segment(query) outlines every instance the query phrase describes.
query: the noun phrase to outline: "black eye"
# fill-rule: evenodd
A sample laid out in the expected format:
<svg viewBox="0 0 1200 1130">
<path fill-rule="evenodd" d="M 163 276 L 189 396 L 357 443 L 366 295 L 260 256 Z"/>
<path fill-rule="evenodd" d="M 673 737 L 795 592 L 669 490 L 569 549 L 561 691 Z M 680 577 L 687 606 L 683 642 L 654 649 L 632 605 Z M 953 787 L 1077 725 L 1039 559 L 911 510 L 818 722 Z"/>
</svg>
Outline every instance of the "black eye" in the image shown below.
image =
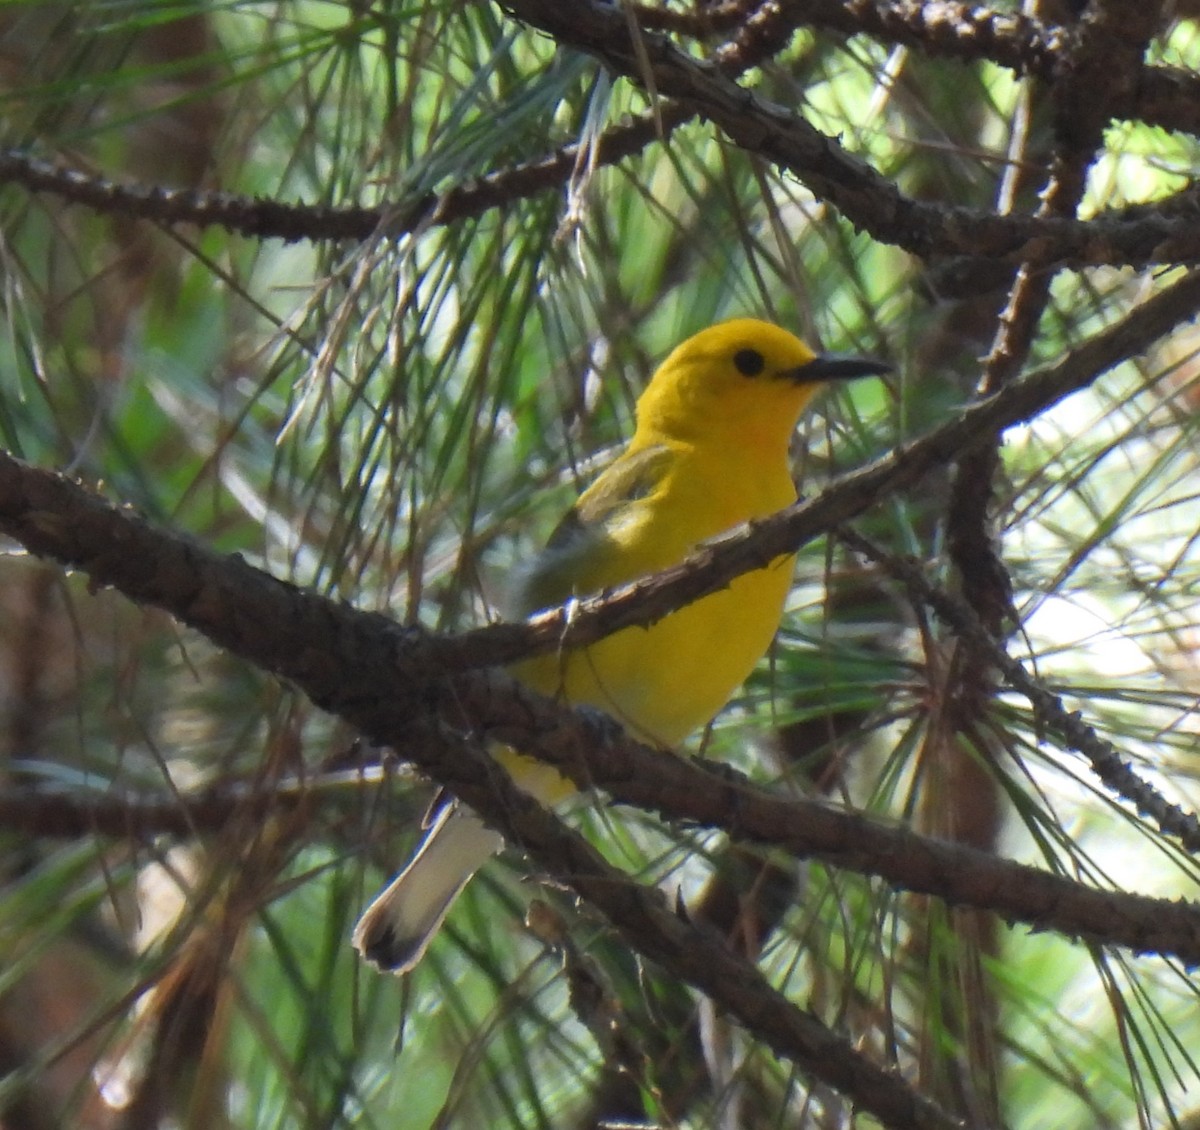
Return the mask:
<svg viewBox="0 0 1200 1130">
<path fill-rule="evenodd" d="M 752 377 L 761 374 L 765 367 L 765 361 L 761 353 L 754 349 L 746 348 L 737 351 L 734 355 L 733 360 L 736 368 L 743 376 Z"/>
</svg>

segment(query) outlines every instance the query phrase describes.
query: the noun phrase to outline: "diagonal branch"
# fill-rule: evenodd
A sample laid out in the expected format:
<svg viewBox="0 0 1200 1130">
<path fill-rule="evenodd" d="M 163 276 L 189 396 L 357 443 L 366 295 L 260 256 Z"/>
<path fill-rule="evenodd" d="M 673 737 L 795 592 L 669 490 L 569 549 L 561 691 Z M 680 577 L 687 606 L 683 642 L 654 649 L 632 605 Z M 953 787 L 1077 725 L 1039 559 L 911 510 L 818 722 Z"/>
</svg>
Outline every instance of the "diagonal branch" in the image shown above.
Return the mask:
<svg viewBox="0 0 1200 1130">
<path fill-rule="evenodd" d="M 492 788 L 490 768 L 462 749 L 481 733 L 541 756 L 583 785 L 602 785 L 619 799 L 727 830 L 740 838 L 782 844 L 798 855 L 813 855 L 958 902 L 986 905 L 1009 917 L 1087 937 L 1197 959 L 1195 909 L 1145 904 L 1040 877 L 1035 872 L 880 829 L 859 818 L 787 801 L 754 789 L 735 775 L 652 751 L 596 723 L 594 716 L 576 714 L 522 689 L 500 672 L 461 671 L 439 659 L 453 653 L 419 628 L 401 628 L 382 616 L 361 612 L 269 577 L 235 557 L 222 557 L 100 500 L 62 477 L 0 457 L 0 527 L 42 555 L 85 568 L 97 584 L 114 584 L 134 600 L 163 607 L 228 649 L 297 684 L 318 704 L 341 715 L 377 742 L 402 748 L 417 765 L 493 820 L 518 842 L 526 842 L 526 827 Z M 1080 732 L 1062 728 L 1067 741 L 1078 743 Z"/>
<path fill-rule="evenodd" d="M 528 700 L 503 708 L 474 691 L 478 684 L 467 678 L 462 706 L 476 728 L 488 728 L 568 769 L 575 759 L 574 745 L 587 763 L 586 784 L 603 787 L 621 800 L 674 820 L 724 831 L 736 841 L 781 848 L 797 859 L 817 859 L 835 867 L 883 880 L 896 889 L 935 897 L 951 905 L 989 910 L 1009 921 L 1075 938 L 1178 959 L 1190 965 L 1200 964 L 1200 905 L 1086 886 L 1079 881 L 832 807 L 820 801 L 781 796 L 755 785 L 728 765 L 665 755 L 618 734 L 598 737 L 583 719 Z M 322 792 L 328 801 L 348 788 L 377 788 L 378 780 L 356 776 L 356 780 L 302 781 L 277 786 L 215 787 L 194 793 L 81 795 L 64 789 L 0 788 L 0 823 L 45 838 L 103 835 L 123 840 L 159 835 L 186 836 L 221 830 L 234 814 L 246 817 L 278 810 L 282 804 L 311 806 Z M 1020 663 L 1004 659 L 1009 684 L 1029 697 L 1044 728 L 1094 761 L 1120 762 L 1115 750 L 1026 673 Z M 895 569 L 883 554 L 887 568 L 960 633 L 976 638 L 983 630 L 958 601 L 930 587 L 917 570 Z M 1157 797 L 1144 784 L 1140 790 L 1113 787 L 1194 851 L 1200 838 L 1196 820 Z M 844 530 L 841 535 L 860 552 L 876 558 L 879 551 Z M 514 824 L 516 842 L 525 842 L 521 824 Z M 500 723 L 482 713 L 502 714 Z M 520 711 L 523 729 L 511 717 Z"/>
<path fill-rule="evenodd" d="M 595 745 L 595 725 L 515 689 L 512 679 L 489 671 L 460 675 L 413 661 L 424 632 L 399 627 L 381 615 L 363 613 L 274 579 L 235 557 L 222 557 L 184 539 L 164 534 L 133 515 L 106 504 L 60 476 L 32 470 L 9 457 L 0 457 L 0 526 L 39 553 L 85 568 L 98 583 L 119 580 L 127 596 L 168 609 L 224 647 L 298 684 L 316 703 L 346 718 L 372 740 L 411 751 L 413 760 L 604 913 L 630 944 L 700 990 L 753 1031 L 775 1051 L 893 1127 L 950 1130 L 959 1124 L 891 1071 L 880 1067 L 809 1013 L 788 1001 L 755 966 L 733 953 L 718 933 L 673 914 L 659 891 L 639 885 L 610 865 L 584 840 L 517 787 L 485 752 L 483 736 L 504 716 L 526 732 L 539 718 L 561 732 L 574 731 L 573 772 L 579 780 L 589 775 L 587 751 Z"/>
<path fill-rule="evenodd" d="M 689 118 L 704 113 L 741 145 L 791 171 L 865 231 L 921 256 L 979 257 L 1014 266 L 1031 257 L 1057 266 L 1140 265 L 1200 260 L 1200 231 L 1194 221 L 1197 193 L 1190 189 L 1152 205 L 1103 214 L 1084 222 L 1067 217 L 1002 216 L 988 211 L 913 200 L 791 111 L 752 95 L 734 79 L 777 47 L 788 26 L 801 23 L 880 35 L 895 42 L 942 46 L 951 56 L 990 51 L 1000 61 L 1051 79 L 1065 34 L 1022 17 L 953 3 L 793 0 L 789 3 L 765 4 L 708 62 L 696 61 L 653 32 L 640 33 L 657 62 L 652 71 L 656 91 L 677 98 L 657 105 L 656 112 L 607 129 L 595 146 L 595 164 L 612 164 L 637 153 Z M 0 183 L 19 184 L 32 192 L 49 192 L 102 213 L 132 216 L 159 223 L 215 226 L 250 237 L 324 241 L 388 239 L 473 217 L 564 186 L 578 164 L 578 146 L 566 145 L 542 158 L 434 193 L 369 207 L 313 206 L 199 190 L 121 183 L 56 166 L 22 151 L 0 151 Z M 600 57 L 609 66 L 637 82 L 644 76 L 627 22 L 618 9 L 582 4 L 567 10 L 535 0 L 522 0 L 512 6 L 519 16 Z M 1200 78 L 1177 69 L 1143 68 L 1136 90 L 1169 128 L 1186 128 L 1180 104 L 1200 117 Z M 1110 110 L 1121 112 L 1122 97 L 1113 97 Z"/>
<path fill-rule="evenodd" d="M 246 565 L 153 530 L 142 520 L 107 505 L 65 480 L 0 459 L 0 524 L 44 554 L 54 548 L 102 582 L 120 574 L 130 595 L 167 607 L 218 642 L 300 684 L 315 701 L 345 717 L 376 742 L 403 746 L 425 768 L 606 915 L 632 945 L 701 990 L 762 1037 L 773 1049 L 894 1127 L 951 1127 L 955 1121 L 780 994 L 755 967 L 730 951 L 719 934 L 682 920 L 668 909 L 660 893 L 640 886 L 606 864 L 587 843 L 521 791 L 485 754 L 483 734 L 506 740 L 520 731 L 527 749 L 566 747 L 564 765 L 578 781 L 611 776 L 615 794 L 633 796 L 657 775 L 642 772 L 649 763 L 681 778 L 690 794 L 736 816 L 743 803 L 757 799 L 740 783 L 603 733 L 603 758 L 595 757 L 597 723 L 517 689 L 511 679 L 492 672 L 458 674 L 414 666 L 411 656 L 423 633 L 298 590 Z M 785 803 L 774 817 L 795 828 L 794 810 Z M 956 860 L 933 858 L 932 873 L 957 866 Z M 763 795 L 758 804 L 781 803 Z"/>
<path fill-rule="evenodd" d="M 736 139 L 793 172 L 874 237 L 928 258 L 946 256 L 986 259 L 999 266 L 1020 264 L 1033 251 L 1049 267 L 1180 265 L 1200 261 L 1199 190 L 1191 186 L 1154 203 L 1103 212 L 1087 220 L 1056 216 L 1002 215 L 987 210 L 913 200 L 793 114 L 744 92 Z M 336 207 L 288 203 L 227 193 L 119 182 L 62 167 L 23 152 L 0 150 L 0 184 L 17 184 L 32 192 L 45 192 L 103 214 L 120 215 L 168 225 L 216 226 L 243 236 L 289 242 L 394 239 L 428 228 L 449 225 L 562 187 L 578 164 L 578 145 L 568 145 L 536 161 L 491 174 L 435 194 L 368 207 Z M 660 130 L 668 132 L 702 111 L 679 101 L 662 104 L 657 122 L 650 114 L 608 129 L 596 145 L 596 165 L 612 165 L 659 140 Z M 817 156 L 830 155 L 833 173 L 818 170 Z M 773 138 L 769 148 L 758 137 Z"/>
<path fill-rule="evenodd" d="M 840 479 L 821 495 L 731 534 L 655 577 L 539 615 L 529 624 L 492 626 L 448 641 L 394 625 L 384 617 L 357 612 L 364 622 L 390 626 L 397 644 L 395 661 L 406 684 L 419 687 L 428 683 L 428 671 L 493 666 L 561 646 L 581 646 L 628 625 L 650 623 L 666 613 L 723 587 L 735 576 L 793 552 L 814 537 L 864 511 L 880 499 L 908 487 L 985 436 L 1030 419 L 1170 331 L 1200 306 L 1200 272 L 1194 272 L 1139 305 L 1121 321 L 1094 336 L 1056 365 L 1031 374 L 916 441 Z M 240 560 L 216 558 L 197 544 L 164 536 L 133 515 L 119 511 L 64 478 L 0 456 L 0 528 L 34 552 L 86 570 L 96 583 L 115 586 L 131 599 L 166 609 L 239 655 L 304 684 L 312 697 L 323 705 L 325 684 L 336 690 L 342 621 L 330 624 L 323 608 L 293 586 L 277 580 L 267 600 L 256 571 Z M 382 645 L 377 639 L 368 649 L 374 654 Z"/>
<path fill-rule="evenodd" d="M 517 17 L 566 44 L 596 56 L 615 73 L 644 86 L 651 83 L 658 94 L 681 101 L 721 128 L 734 143 L 796 175 L 820 198 L 835 206 L 850 222 L 880 240 L 904 248 L 917 255 L 973 255 L 1015 264 L 1034 258 L 1039 262 L 1092 263 L 1106 254 L 1106 241 L 1078 243 L 1070 250 L 1051 241 L 1069 231 L 1073 222 L 1066 217 L 1020 218 L 914 200 L 792 110 L 762 98 L 739 85 L 712 62 L 691 58 L 661 35 L 643 31 L 636 42 L 621 9 L 588 0 L 566 7 L 549 0 L 510 0 L 509 9 Z M 1180 240 L 1178 261 L 1189 261 L 1200 247 L 1181 232 L 1172 231 L 1171 240 Z M 1159 239 L 1150 257 L 1163 253 L 1164 243 Z M 1090 223 L 1079 228 L 1095 238 L 1095 228 Z"/>
<path fill-rule="evenodd" d="M 1122 320 L 1100 332 L 1052 366 L 1030 374 L 991 397 L 963 409 L 958 416 L 920 438 L 855 471 L 841 476 L 818 496 L 725 536 L 680 564 L 644 580 L 540 614 L 525 624 L 497 624 L 430 645 L 438 664 L 456 668 L 504 665 L 538 652 L 585 645 L 628 625 L 652 623 L 669 611 L 724 587 L 733 577 L 795 551 L 814 538 L 914 484 L 932 469 L 950 462 L 980 440 L 1031 419 L 1073 393 L 1092 385 L 1104 372 L 1141 353 L 1200 308 L 1200 272 L 1193 272 L 1134 308 Z"/>
</svg>

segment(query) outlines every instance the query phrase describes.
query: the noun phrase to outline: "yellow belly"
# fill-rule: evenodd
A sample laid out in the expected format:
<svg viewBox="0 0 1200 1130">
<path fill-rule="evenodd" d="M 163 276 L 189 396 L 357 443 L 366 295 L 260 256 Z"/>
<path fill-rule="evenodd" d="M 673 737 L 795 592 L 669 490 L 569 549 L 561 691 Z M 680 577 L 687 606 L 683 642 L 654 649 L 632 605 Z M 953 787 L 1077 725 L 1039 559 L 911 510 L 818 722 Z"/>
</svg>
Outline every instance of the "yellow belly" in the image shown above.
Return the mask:
<svg viewBox="0 0 1200 1130">
<path fill-rule="evenodd" d="M 669 615 L 649 627 L 626 628 L 580 651 L 541 656 L 514 667 L 514 675 L 532 688 L 575 705 L 593 705 L 612 715 L 640 740 L 667 747 L 674 746 L 715 716 L 768 648 L 777 629 L 791 581 L 794 558 L 788 557 L 737 578 L 727 587 Z M 574 790 L 557 773 L 511 751 L 505 751 L 499 758 L 527 790 L 549 804 L 562 799 Z"/>
</svg>

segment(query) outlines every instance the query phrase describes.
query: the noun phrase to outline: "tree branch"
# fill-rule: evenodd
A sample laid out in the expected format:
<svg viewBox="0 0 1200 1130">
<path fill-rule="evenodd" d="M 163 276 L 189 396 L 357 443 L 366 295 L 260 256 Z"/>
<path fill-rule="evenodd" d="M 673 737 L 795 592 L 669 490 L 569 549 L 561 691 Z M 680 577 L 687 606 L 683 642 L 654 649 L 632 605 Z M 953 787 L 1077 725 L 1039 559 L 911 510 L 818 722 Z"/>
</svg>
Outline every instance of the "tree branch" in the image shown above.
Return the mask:
<svg viewBox="0 0 1200 1130">
<path fill-rule="evenodd" d="M 782 997 L 753 966 L 730 953 L 722 939 L 670 914 L 657 893 L 640 887 L 604 863 L 588 845 L 514 786 L 484 753 L 484 743 L 493 738 L 545 756 L 578 782 L 603 784 L 619 799 L 658 804 L 670 796 L 673 811 L 730 827 L 736 835 L 778 837 L 796 835 L 796 809 L 739 781 L 620 739 L 591 715 L 573 714 L 524 690 L 499 671 L 457 671 L 438 659 L 446 654 L 425 632 L 347 607 L 266 576 L 237 557 L 222 558 L 185 539 L 166 535 L 129 511 L 113 507 L 64 478 L 0 456 L 0 528 L 35 552 L 86 570 L 96 584 L 115 584 L 131 599 L 164 608 L 231 651 L 297 684 L 319 705 L 342 716 L 375 742 L 401 747 L 422 770 L 443 783 L 602 911 L 635 947 L 667 965 L 811 1073 L 895 1126 L 951 1126 L 949 1118 Z M 1190 275 L 1051 368 L 1024 379 L 917 443 L 843 481 L 836 490 L 700 554 L 696 564 L 675 572 L 674 605 L 695 589 L 693 573 L 712 589 L 728 581 L 734 565 L 748 569 L 792 550 L 803 531 L 816 532 L 866 508 L 883 491 L 900 489 L 980 435 L 1030 416 L 1144 346 L 1191 312 L 1200 296 L 1200 275 Z M 903 853 L 931 885 L 961 866 L 987 888 L 995 872 L 974 872 L 961 855 L 940 856 L 923 844 Z M 1066 890 L 1049 888 L 1037 912 L 1039 925 L 1069 897 Z M 854 830 L 850 850 L 862 843 L 868 828 L 844 816 L 836 831 Z M 1146 919 L 1139 915 L 1127 944 L 1147 946 Z M 1178 908 L 1173 926 L 1196 935 L 1188 908 Z M 1103 919 L 1119 920 L 1126 909 L 1103 898 Z M 1098 905 L 1088 901 L 1074 928 L 1091 937 L 1087 917 Z M 646 608 L 626 598 L 625 616 L 646 615 Z M 1166 907 L 1149 916 L 1151 924 L 1168 920 Z M 819 826 L 819 805 L 804 816 Z M 1184 945 L 1172 951 L 1197 956 Z"/>
<path fill-rule="evenodd" d="M 511 0 L 508 6 L 515 16 L 560 41 L 597 57 L 614 72 L 644 87 L 652 83 L 655 93 L 680 100 L 720 127 L 736 144 L 796 175 L 820 198 L 835 206 L 849 221 L 877 239 L 904 248 L 921 257 L 966 255 L 1014 264 L 1028 260 L 1074 266 L 1114 262 L 1109 256 L 1130 232 L 1097 228 L 1094 221 L 1084 225 L 1065 217 L 1016 217 L 914 200 L 849 152 L 835 139 L 815 129 L 802 116 L 741 87 L 712 62 L 691 58 L 661 35 L 641 31 L 636 42 L 621 9 L 585 0 L 566 9 L 552 0 Z M 1170 228 L 1170 235 L 1128 251 L 1120 262 L 1143 264 L 1150 261 L 1190 262 L 1200 256 L 1200 234 L 1195 224 L 1177 225 L 1159 219 L 1156 233 L 1162 237 L 1164 221 Z"/>
<path fill-rule="evenodd" d="M 759 98 L 737 85 L 732 76 L 759 61 L 768 38 L 727 44 L 707 64 L 685 56 L 660 36 L 651 38 L 663 60 L 654 72 L 657 91 L 680 98 L 657 106 L 655 112 L 607 129 L 596 146 L 596 165 L 613 164 L 638 152 L 696 114 L 708 116 L 740 144 L 791 171 L 855 223 L 879 239 L 925 257 L 978 257 L 1013 266 L 1031 257 L 1053 266 L 1140 266 L 1200 261 L 1199 191 L 1191 188 L 1164 200 L 1079 221 L 1068 217 L 1001 216 L 989 211 L 912 200 L 793 112 Z M 219 192 L 120 183 L 56 165 L 20 151 L 0 151 L 0 183 L 19 184 L 31 192 L 47 192 L 102 213 L 136 217 L 157 223 L 214 226 L 249 237 L 318 241 L 388 239 L 478 216 L 523 199 L 562 189 L 577 166 L 579 147 L 569 144 L 540 159 L 435 193 L 369 207 L 333 207 L 286 203 Z M 897 28 L 923 43 L 935 29 L 952 29 L 944 38 L 952 43 L 1014 43 L 1007 54 L 1049 77 L 1061 34 L 1022 18 L 953 4 L 842 4 L 833 0 L 796 0 L 806 13 L 844 30 L 888 30 L 903 42 Z M 1153 68 L 1143 70 L 1137 89 L 1167 128 L 1200 127 L 1200 78 L 1177 69 Z M 615 12 L 596 37 L 602 60 L 636 82 L 641 77 L 624 18 Z M 522 0 L 513 7 L 530 20 L 539 10 L 537 0 Z M 571 43 L 572 19 L 555 10 L 568 27 L 552 31 Z M 603 54 L 608 35 L 619 45 Z"/>
<path fill-rule="evenodd" d="M 1013 897 L 995 899 L 996 861 L 945 853 L 908 839 L 872 839 L 861 819 L 784 801 L 753 789 L 736 776 L 698 767 L 639 745 L 596 723 L 594 716 L 575 714 L 526 691 L 500 672 L 460 671 L 444 662 L 452 652 L 420 628 L 401 628 L 384 617 L 355 610 L 267 576 L 235 557 L 223 558 L 106 503 L 63 478 L 3 456 L 0 460 L 0 527 L 36 552 L 86 569 L 95 583 L 116 585 L 133 600 L 162 607 L 232 651 L 285 678 L 293 679 L 315 702 L 349 720 L 376 742 L 402 748 L 423 770 L 491 818 L 496 805 L 487 770 L 463 771 L 459 745 L 479 733 L 540 755 L 581 784 L 605 786 L 619 799 L 725 829 L 742 838 L 785 845 L 798 855 L 815 855 L 956 901 L 975 903 L 981 889 L 998 912 L 1045 926 L 1054 906 L 1076 905 L 1079 888 L 1045 886 L 1030 873 L 1014 872 L 1009 885 Z M 1107 895 L 1069 913 L 1062 930 L 1133 946 L 1190 955 L 1191 908 L 1171 914 L 1162 906 L 1149 915 L 1141 902 L 1125 915 L 1115 913 Z M 1058 368 L 1013 386 L 994 400 L 971 411 L 978 415 L 1006 399 L 1023 403 L 1029 388 L 1060 387 Z M 1173 941 L 1145 933 L 1146 921 L 1169 923 Z M 523 843 L 524 831 L 505 817 L 496 822 Z M 945 875 L 961 871 L 966 883 L 947 888 Z M 1022 902 L 1021 891 L 1039 890 L 1032 904 Z M 1108 926 L 1124 917 L 1129 921 L 1114 932 Z M 1073 369 L 1074 354 L 1059 367 Z M 708 566 L 701 555 L 694 571 Z"/>
<path fill-rule="evenodd" d="M 525 657 L 559 648 L 583 646 L 626 626 L 651 624 L 671 610 L 725 587 L 733 577 L 794 552 L 816 537 L 872 507 L 882 499 L 914 485 L 933 468 L 949 463 L 980 440 L 1031 419 L 1073 393 L 1087 387 L 1113 367 L 1140 354 L 1179 323 L 1193 317 L 1200 302 L 1200 272 L 1192 272 L 1132 309 L 1123 319 L 1095 335 L 1055 365 L 1033 372 L 986 399 L 965 408 L 954 419 L 862 468 L 839 477 L 818 496 L 723 536 L 678 565 L 645 579 L 538 615 L 522 624 L 497 624 L 431 643 L 431 656 L 439 665 L 456 669 L 506 665 Z"/>
</svg>

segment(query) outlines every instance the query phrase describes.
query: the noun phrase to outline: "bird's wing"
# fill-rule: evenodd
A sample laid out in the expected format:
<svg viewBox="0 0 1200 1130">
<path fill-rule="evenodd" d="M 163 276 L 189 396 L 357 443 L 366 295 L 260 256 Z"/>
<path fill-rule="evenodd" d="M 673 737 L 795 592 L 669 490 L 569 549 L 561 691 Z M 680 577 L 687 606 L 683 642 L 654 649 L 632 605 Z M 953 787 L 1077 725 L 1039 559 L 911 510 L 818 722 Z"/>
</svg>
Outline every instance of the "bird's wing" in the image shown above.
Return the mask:
<svg viewBox="0 0 1200 1130">
<path fill-rule="evenodd" d="M 515 611 L 522 616 L 563 602 L 574 595 L 583 596 L 633 579 L 642 572 L 623 550 L 623 530 L 645 517 L 639 504 L 652 496 L 662 483 L 670 465 L 671 453 L 667 446 L 657 445 L 624 454 L 602 473 L 559 522 L 543 550 L 520 579 L 514 599 Z"/>
</svg>

